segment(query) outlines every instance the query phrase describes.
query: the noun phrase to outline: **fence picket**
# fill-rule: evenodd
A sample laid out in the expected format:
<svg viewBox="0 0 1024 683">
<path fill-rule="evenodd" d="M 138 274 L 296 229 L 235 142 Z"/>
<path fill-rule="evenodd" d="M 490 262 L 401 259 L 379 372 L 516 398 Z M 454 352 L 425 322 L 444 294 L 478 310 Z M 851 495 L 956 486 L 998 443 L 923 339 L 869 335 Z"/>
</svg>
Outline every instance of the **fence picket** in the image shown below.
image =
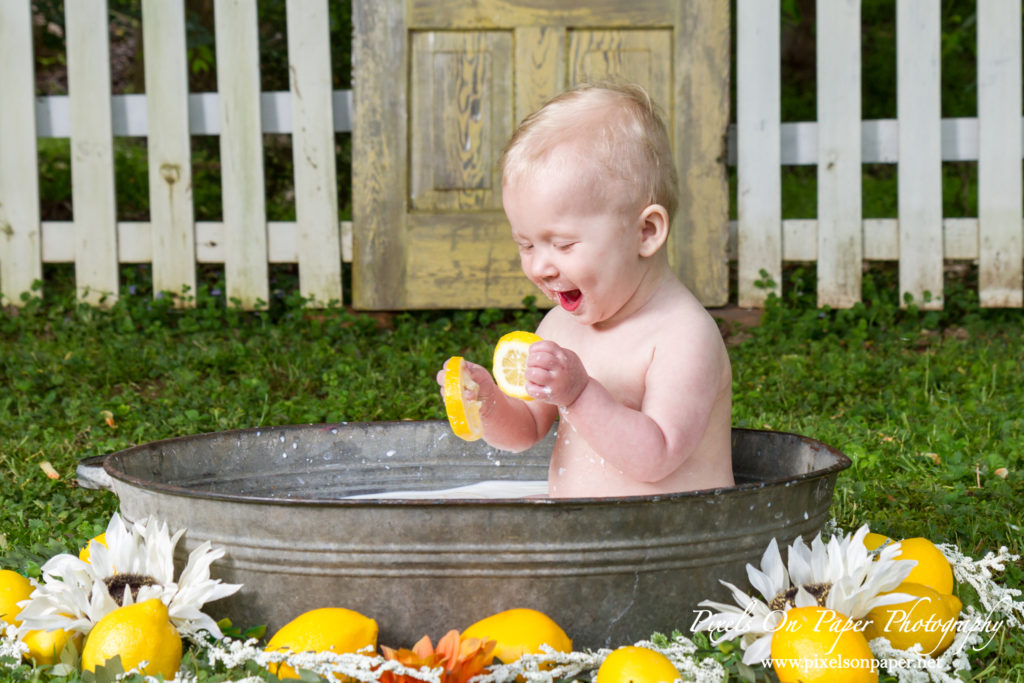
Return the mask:
<svg viewBox="0 0 1024 683">
<path fill-rule="evenodd" d="M 111 91 L 109 37 L 106 0 L 82 0 L 65 4 L 70 117 L 72 191 L 76 285 L 80 299 L 86 303 L 111 305 L 118 299 L 119 285 Z"/>
<path fill-rule="evenodd" d="M 196 288 L 195 248 L 190 141 L 188 125 L 188 90 L 184 1 L 180 0 L 143 0 L 142 5 L 148 136 L 149 193 L 153 243 L 152 254 L 153 292 L 169 291 L 179 295 Z"/>
<path fill-rule="evenodd" d="M 237 299 L 244 308 L 251 310 L 269 303 L 268 256 L 260 94 L 258 27 L 256 0 L 220 0 L 214 4 L 218 91 L 220 96 L 220 139 L 223 199 L 226 295 L 229 300 Z"/>
<path fill-rule="evenodd" d="M 860 41 L 860 0 L 820 0 L 817 4 L 817 94 L 818 130 L 818 234 L 817 283 L 818 305 L 847 309 L 860 300 L 863 253 L 861 192 L 862 166 L 861 162 Z"/>
<path fill-rule="evenodd" d="M 977 5 L 978 105 L 978 151 L 979 301 L 983 306 L 1020 307 L 1024 304 L 1024 252 L 1022 248 L 1022 216 L 1024 201 L 1022 196 L 1021 59 L 1021 9 L 1019 0 L 985 0 Z"/>
<path fill-rule="evenodd" d="M 920 308 L 941 308 L 943 293 L 943 257 L 940 98 L 940 0 L 897 0 L 897 102 L 899 126 L 898 199 L 900 240 L 899 271 L 899 289 L 901 300 L 908 292 Z M 926 292 L 930 294 L 930 302 L 924 302 Z"/>
<path fill-rule="evenodd" d="M 738 193 L 738 302 L 740 306 L 761 306 L 770 292 L 781 292 L 782 248 L 780 142 L 780 8 L 778 0 L 737 0 L 737 122 L 738 160 L 737 171 Z M 759 287 L 755 284 L 762 279 L 762 269 L 775 282 L 774 288 Z"/>
<path fill-rule="evenodd" d="M 288 54 L 291 77 L 293 132 L 293 153 L 295 172 L 295 195 L 299 254 L 300 292 L 303 297 L 315 299 L 320 305 L 342 298 L 341 247 L 339 239 L 330 51 L 328 6 L 326 0 L 287 0 L 287 14 Z"/>
<path fill-rule="evenodd" d="M 32 16 L 30 0 L 6 0 L 0 4 L 0 68 L 0 90 L 3 94 L 3 103 L 0 107 L 0 295 L 6 304 L 19 302 L 22 293 L 30 291 L 34 282 L 42 278 L 39 190 L 34 101 L 35 90 L 32 39 Z"/>
<path fill-rule="evenodd" d="M 13 304 L 42 277 L 44 263 L 74 263 L 80 296 L 91 304 L 117 297 L 119 263 L 152 263 L 154 291 L 195 288 L 196 263 L 224 263 L 228 294 L 250 308 L 268 299 L 268 263 L 300 263 L 300 292 L 320 305 L 341 298 L 341 262 L 352 260 L 351 222 L 338 222 L 333 133 L 352 130 L 352 91 L 332 90 L 326 0 L 288 0 L 290 92 L 260 92 L 255 0 L 219 0 L 214 4 L 220 92 L 188 94 L 183 0 L 143 0 L 146 94 L 110 94 L 107 0 L 78 0 L 64 5 L 70 95 L 35 97 L 31 1 L 2 0 L 0 8 L 0 297 Z M 909 292 L 920 306 L 926 290 L 933 296 L 929 307 L 942 307 L 943 260 L 978 260 L 980 302 L 985 306 L 1024 307 L 1024 227 L 1021 10 L 1018 0 L 977 2 L 978 117 L 940 119 L 940 0 L 897 0 L 898 119 L 859 121 L 859 0 L 829 0 L 817 2 L 818 121 L 780 123 L 780 0 L 737 0 L 737 126 L 730 132 L 730 161 L 737 164 L 739 220 L 731 225 L 730 250 L 738 262 L 739 304 L 761 306 L 770 291 L 755 286 L 763 271 L 780 284 L 783 262 L 817 262 L 820 305 L 847 306 L 860 299 L 860 273 L 864 260 L 899 261 L 901 294 Z M 117 221 L 113 187 L 113 137 L 149 137 L 150 221 Z M 73 221 L 40 221 L 36 136 L 71 138 Z M 267 222 L 262 169 L 263 133 L 293 134 L 297 222 Z M 224 221 L 194 222 L 190 150 L 192 135 L 220 135 Z M 978 218 L 942 218 L 942 161 L 978 161 Z M 863 219 L 860 205 L 862 164 L 899 163 L 899 216 Z M 781 220 L 781 166 L 818 165 L 818 217 Z M 373 273 L 402 270 L 405 260 L 381 258 L 381 241 L 363 234 L 353 271 L 372 274 L 364 290 L 382 286 Z M 557 56 L 564 28 L 524 33 Z M 365 132 L 377 125 L 371 113 L 355 125 Z M 394 168 L 389 178 L 402 178 L 406 169 Z M 355 64 L 364 75 L 371 59 Z M 379 194 L 397 191 L 386 183 Z"/>
</svg>

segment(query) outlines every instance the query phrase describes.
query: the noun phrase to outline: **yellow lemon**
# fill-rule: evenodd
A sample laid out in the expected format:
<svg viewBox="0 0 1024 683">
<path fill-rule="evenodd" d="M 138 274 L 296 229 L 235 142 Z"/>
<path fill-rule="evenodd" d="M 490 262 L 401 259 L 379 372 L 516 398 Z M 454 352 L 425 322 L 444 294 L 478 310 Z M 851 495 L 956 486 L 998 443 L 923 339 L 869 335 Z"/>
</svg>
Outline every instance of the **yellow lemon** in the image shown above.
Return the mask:
<svg viewBox="0 0 1024 683">
<path fill-rule="evenodd" d="M 85 562 L 90 562 L 91 557 L 90 550 L 91 544 L 95 542 L 107 547 L 105 533 L 102 533 L 93 538 L 82 548 L 80 550 L 78 555 L 79 559 Z"/>
<path fill-rule="evenodd" d="M 143 661 L 148 662 L 140 671 L 145 675 L 152 676 L 161 675 L 168 680 L 176 677 L 182 657 L 182 642 L 177 630 L 169 619 L 168 610 L 161 600 L 154 598 L 140 603 L 124 606 L 110 612 L 94 625 L 87 638 L 82 651 L 81 663 L 83 670 L 92 671 L 119 654 L 124 671 L 138 667 Z"/>
<path fill-rule="evenodd" d="M 524 331 L 515 331 L 502 336 L 496 344 L 493 361 L 492 373 L 499 388 L 506 394 L 512 397 L 524 400 L 532 400 L 525 390 L 526 381 L 525 377 L 526 363 L 530 347 L 533 343 L 541 341 L 541 337 L 533 333 Z"/>
<path fill-rule="evenodd" d="M 467 441 L 474 441 L 480 439 L 483 434 L 483 428 L 480 416 L 480 401 L 471 400 L 467 401 L 463 395 L 463 387 L 470 387 L 475 388 L 476 384 L 465 371 L 462 357 L 452 356 L 445 365 L 443 393 L 445 409 L 451 427 L 455 435 Z"/>
<path fill-rule="evenodd" d="M 596 683 L 660 683 L 671 682 L 681 678 L 680 673 L 666 656 L 649 648 L 634 646 L 619 647 L 608 655 L 598 669 Z"/>
<path fill-rule="evenodd" d="M 34 589 L 29 579 L 14 571 L 5 569 L 0 571 L 0 620 L 13 625 L 20 625 L 21 621 L 16 618 L 21 610 L 17 603 L 29 598 Z"/>
<path fill-rule="evenodd" d="M 863 542 L 868 551 L 872 551 L 882 547 L 884 545 L 892 542 L 892 539 L 884 535 L 872 532 L 870 532 L 864 536 Z"/>
<path fill-rule="evenodd" d="M 378 625 L 375 621 L 355 611 L 343 608 L 320 608 L 303 613 L 279 629 L 270 640 L 265 648 L 266 652 L 318 652 L 329 651 L 341 654 L 355 652 L 367 647 L 377 648 Z M 291 667 L 284 663 L 273 663 L 267 668 L 280 678 L 298 678 L 299 674 Z"/>
<path fill-rule="evenodd" d="M 930 587 L 942 594 L 949 594 L 953 592 L 954 581 L 951 566 L 942 552 L 929 539 L 918 537 L 900 540 L 900 552 L 894 558 L 898 560 L 914 560 L 918 563 L 903 582 L 922 584 Z"/>
<path fill-rule="evenodd" d="M 30 631 L 23 636 L 21 640 L 28 648 L 27 658 L 39 665 L 51 665 L 59 661 L 62 650 L 73 649 L 76 653 L 81 641 L 81 634 L 60 629 L 51 631 L 41 630 Z"/>
<path fill-rule="evenodd" d="M 783 621 L 773 633 L 771 643 L 771 656 L 774 669 L 781 683 L 859 683 L 878 680 L 877 665 L 860 626 L 832 609 L 816 606 L 792 608 L 785 613 Z"/>
<path fill-rule="evenodd" d="M 540 645 L 546 644 L 558 652 L 572 652 L 572 642 L 563 629 L 548 616 L 536 610 L 525 608 L 516 608 L 494 614 L 475 623 L 463 631 L 462 639 L 474 638 L 497 641 L 494 653 L 495 657 L 506 664 L 516 661 L 524 654 L 538 654 L 542 652 Z"/>
<path fill-rule="evenodd" d="M 955 626 L 962 604 L 956 596 L 940 594 L 931 587 L 915 583 L 905 582 L 891 592 L 908 594 L 914 596 L 911 600 L 901 603 L 876 607 L 864 617 L 867 624 L 865 634 L 869 640 L 885 636 L 896 649 L 907 649 L 920 642 L 923 653 L 936 657 L 948 648 L 955 636 Z"/>
</svg>

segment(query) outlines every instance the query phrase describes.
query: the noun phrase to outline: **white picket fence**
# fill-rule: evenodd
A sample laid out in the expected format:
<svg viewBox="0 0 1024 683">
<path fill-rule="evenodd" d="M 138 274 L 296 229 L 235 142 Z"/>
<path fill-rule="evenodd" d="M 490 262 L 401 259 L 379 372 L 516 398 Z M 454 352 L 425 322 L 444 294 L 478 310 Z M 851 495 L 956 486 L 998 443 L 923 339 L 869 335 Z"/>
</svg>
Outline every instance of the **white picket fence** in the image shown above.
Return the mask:
<svg viewBox="0 0 1024 683">
<path fill-rule="evenodd" d="M 219 93 L 187 93 L 184 13 L 181 0 L 142 0 L 146 83 L 160 83 L 143 95 L 111 96 L 105 0 L 77 0 L 65 4 L 69 96 L 36 98 L 32 60 L 30 0 L 0 0 L 0 291 L 5 303 L 14 303 L 42 274 L 43 263 L 74 262 L 78 288 L 87 302 L 116 298 L 119 263 L 152 263 L 154 291 L 195 288 L 195 263 L 224 263 L 227 295 L 250 307 L 268 299 L 267 263 L 299 263 L 301 294 L 322 303 L 342 298 L 341 261 L 351 260 L 352 225 L 337 220 L 334 132 L 350 130 L 351 91 L 331 91 L 327 0 L 288 1 L 290 92 L 260 93 L 255 0 L 216 0 Z M 737 124 L 730 131 L 730 158 L 737 167 L 738 220 L 731 225 L 730 250 L 737 263 L 740 306 L 760 306 L 770 290 L 755 284 L 765 273 L 779 284 L 784 262 L 816 262 L 819 304 L 845 308 L 860 300 L 862 266 L 867 259 L 899 261 L 899 289 L 927 307 L 941 307 L 945 260 L 975 260 L 979 265 L 979 297 L 984 306 L 1024 307 L 1024 200 L 1022 194 L 1021 6 L 1019 0 L 978 0 L 977 118 L 940 120 L 940 0 L 896 0 L 897 32 L 898 119 L 861 121 L 860 0 L 819 0 L 817 7 L 818 122 L 780 123 L 780 0 L 737 0 Z M 148 137 L 151 221 L 118 221 L 114 201 L 113 137 Z M 74 222 L 40 221 L 36 137 L 71 138 Z M 262 162 L 262 133 L 290 133 L 293 137 L 297 221 L 291 223 L 266 222 Z M 193 216 L 189 142 L 192 135 L 218 135 L 221 147 L 224 221 L 195 222 Z M 953 161 L 978 161 L 978 218 L 942 218 L 941 163 Z M 862 219 L 860 174 L 865 163 L 898 163 L 898 217 Z M 781 220 L 781 172 L 786 165 L 817 165 L 818 219 Z"/>
<path fill-rule="evenodd" d="M 944 259 L 977 260 L 979 268 L 979 298 L 983 306 L 1020 308 L 1024 303 L 1024 273 L 1022 187 L 1021 50 L 1021 5 L 1019 0 L 980 0 L 977 4 L 977 118 L 940 120 L 940 0 L 896 0 L 898 119 L 862 121 L 860 115 L 860 3 L 856 0 L 820 0 L 817 4 L 817 123 L 779 124 L 779 0 L 737 0 L 737 129 L 735 133 L 738 186 L 738 219 L 735 231 L 740 306 L 758 306 L 769 291 L 755 286 L 764 271 L 778 284 L 784 261 L 816 261 L 819 304 L 845 308 L 860 300 L 862 263 L 866 260 L 899 260 L 899 293 L 908 293 L 924 308 L 941 308 Z M 978 161 L 978 218 L 942 218 L 941 162 Z M 861 165 L 867 163 L 898 163 L 898 218 L 863 220 L 861 206 Z M 792 164 L 817 164 L 818 200 L 816 220 L 781 220 L 780 166 Z"/>
<path fill-rule="evenodd" d="M 106 0 L 77 0 L 65 3 L 69 96 L 36 98 L 33 72 L 31 0 L 1 0 L 0 9 L 0 291 L 6 303 L 16 303 L 42 274 L 42 263 L 74 262 L 78 289 L 85 301 L 116 300 L 119 263 L 152 263 L 153 291 L 196 291 L 196 263 L 224 263 L 227 298 L 237 298 L 247 309 L 269 300 L 268 263 L 298 263 L 301 294 L 322 304 L 342 298 L 342 259 L 351 259 L 351 224 L 338 222 L 334 130 L 347 130 L 350 93 L 331 91 L 328 0 L 304 0 L 287 2 L 290 93 L 260 93 L 256 0 L 218 0 L 215 4 L 218 93 L 196 95 L 188 94 L 184 5 L 182 0 L 142 0 L 145 83 L 154 84 L 145 95 L 111 96 Z M 145 136 L 149 143 L 150 222 L 119 222 L 115 211 L 113 148 L 114 136 Z M 73 222 L 40 222 L 36 136 L 71 137 Z M 292 223 L 266 222 L 262 136 L 266 131 L 292 134 L 296 220 Z M 190 138 L 193 134 L 220 136 L 223 222 L 193 221 Z"/>
</svg>

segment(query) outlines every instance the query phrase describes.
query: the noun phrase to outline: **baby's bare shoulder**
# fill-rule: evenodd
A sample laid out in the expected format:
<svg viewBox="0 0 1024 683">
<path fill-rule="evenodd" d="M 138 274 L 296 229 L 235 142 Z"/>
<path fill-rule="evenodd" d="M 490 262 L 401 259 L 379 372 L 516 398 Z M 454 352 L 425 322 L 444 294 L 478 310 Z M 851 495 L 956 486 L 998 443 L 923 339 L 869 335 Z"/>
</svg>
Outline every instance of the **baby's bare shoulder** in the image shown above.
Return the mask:
<svg viewBox="0 0 1024 683">
<path fill-rule="evenodd" d="M 700 340 L 716 345 L 721 342 L 721 333 L 715 320 L 694 295 L 680 285 L 661 300 L 657 306 L 652 309 L 646 326 L 652 330 L 653 336 L 657 340 L 670 339 L 695 341 Z"/>
</svg>

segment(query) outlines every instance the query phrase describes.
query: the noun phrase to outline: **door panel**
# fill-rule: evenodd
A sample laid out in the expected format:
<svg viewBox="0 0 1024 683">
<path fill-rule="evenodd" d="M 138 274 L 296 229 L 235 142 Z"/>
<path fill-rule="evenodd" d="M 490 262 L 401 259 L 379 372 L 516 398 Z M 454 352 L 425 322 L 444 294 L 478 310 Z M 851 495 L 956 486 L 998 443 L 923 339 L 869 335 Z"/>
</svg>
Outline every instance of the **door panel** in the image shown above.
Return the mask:
<svg viewBox="0 0 1024 683">
<path fill-rule="evenodd" d="M 540 7 L 534 0 L 354 0 L 353 253 L 353 294 L 355 306 L 366 309 L 516 307 L 535 290 L 522 273 L 501 205 L 499 163 L 501 151 L 519 121 L 569 85 L 590 80 L 623 80 L 642 84 L 665 113 L 680 174 L 683 207 L 675 221 L 668 249 L 673 266 L 706 304 L 724 303 L 728 294 L 726 259 L 728 197 L 724 164 L 724 144 L 728 115 L 729 34 L 727 0 L 600 0 L 582 5 L 572 0 L 551 0 Z"/>
</svg>

